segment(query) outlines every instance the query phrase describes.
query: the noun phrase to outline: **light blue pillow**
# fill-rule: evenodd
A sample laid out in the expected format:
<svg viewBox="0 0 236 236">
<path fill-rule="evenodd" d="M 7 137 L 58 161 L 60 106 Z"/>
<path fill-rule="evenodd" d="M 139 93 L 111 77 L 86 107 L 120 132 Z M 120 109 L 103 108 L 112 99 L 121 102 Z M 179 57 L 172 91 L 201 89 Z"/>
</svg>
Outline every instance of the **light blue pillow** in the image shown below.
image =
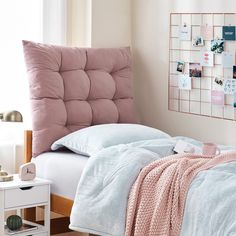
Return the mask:
<svg viewBox="0 0 236 236">
<path fill-rule="evenodd" d="M 65 147 L 76 153 L 87 156 L 91 156 L 104 148 L 120 144 L 125 144 L 143 140 L 147 140 L 163 138 L 171 138 L 168 134 L 157 129 L 137 124 L 102 124 L 88 127 L 72 133 L 54 142 L 51 147 L 52 150 L 57 150 L 63 147 Z"/>
</svg>

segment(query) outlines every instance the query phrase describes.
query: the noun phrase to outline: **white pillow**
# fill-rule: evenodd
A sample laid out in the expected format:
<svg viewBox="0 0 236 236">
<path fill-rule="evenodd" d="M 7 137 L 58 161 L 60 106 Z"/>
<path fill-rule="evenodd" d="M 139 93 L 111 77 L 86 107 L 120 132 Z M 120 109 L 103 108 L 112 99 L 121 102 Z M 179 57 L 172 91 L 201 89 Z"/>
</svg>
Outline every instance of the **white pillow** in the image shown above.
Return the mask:
<svg viewBox="0 0 236 236">
<path fill-rule="evenodd" d="M 52 150 L 56 150 L 60 148 L 65 147 L 76 153 L 87 156 L 91 156 L 104 148 L 120 144 L 125 144 L 143 140 L 157 139 L 162 138 L 171 138 L 168 134 L 161 131 L 157 129 L 137 124 L 105 124 L 101 125 L 97 125 L 88 127 L 72 133 L 54 142 L 51 147 Z"/>
</svg>

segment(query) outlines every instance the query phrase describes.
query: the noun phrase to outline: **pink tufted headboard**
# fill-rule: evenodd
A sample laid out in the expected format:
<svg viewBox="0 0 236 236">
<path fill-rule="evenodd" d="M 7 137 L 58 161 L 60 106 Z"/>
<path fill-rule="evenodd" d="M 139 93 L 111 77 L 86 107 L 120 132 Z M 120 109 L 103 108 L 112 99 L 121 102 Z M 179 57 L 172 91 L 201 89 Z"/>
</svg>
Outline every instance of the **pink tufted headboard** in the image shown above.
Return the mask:
<svg viewBox="0 0 236 236">
<path fill-rule="evenodd" d="M 50 147 L 53 142 L 69 133 L 92 125 L 108 123 L 136 123 L 136 120 L 133 103 L 132 75 L 131 68 L 131 57 L 129 48 L 87 48 L 65 47 L 35 43 L 28 41 L 23 41 L 23 45 L 26 65 L 29 77 L 30 91 L 30 97 L 32 106 L 33 134 L 33 156 L 36 156 L 43 152 L 50 150 Z"/>
</svg>

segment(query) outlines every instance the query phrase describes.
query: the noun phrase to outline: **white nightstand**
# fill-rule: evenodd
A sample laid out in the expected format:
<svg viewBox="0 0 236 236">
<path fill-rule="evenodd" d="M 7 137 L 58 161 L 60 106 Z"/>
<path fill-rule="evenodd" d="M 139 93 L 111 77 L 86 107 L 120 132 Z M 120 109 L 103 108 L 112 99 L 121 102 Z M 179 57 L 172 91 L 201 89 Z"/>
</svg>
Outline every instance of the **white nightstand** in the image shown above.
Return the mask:
<svg viewBox="0 0 236 236">
<path fill-rule="evenodd" d="M 21 209 L 30 208 L 28 207 L 44 206 L 45 211 L 44 212 L 44 225 L 38 225 L 37 224 L 38 228 L 27 232 L 14 234 L 17 236 L 49 236 L 50 234 L 50 181 L 42 179 L 37 178 L 31 181 L 21 181 L 18 176 L 19 175 L 14 175 L 14 180 L 7 182 L 0 182 L 0 235 L 8 235 L 4 229 L 5 226 L 4 217 L 6 211 L 17 210 L 17 214 L 20 215 L 21 213 Z M 32 223 L 28 222 L 24 221 L 27 223 Z"/>
</svg>

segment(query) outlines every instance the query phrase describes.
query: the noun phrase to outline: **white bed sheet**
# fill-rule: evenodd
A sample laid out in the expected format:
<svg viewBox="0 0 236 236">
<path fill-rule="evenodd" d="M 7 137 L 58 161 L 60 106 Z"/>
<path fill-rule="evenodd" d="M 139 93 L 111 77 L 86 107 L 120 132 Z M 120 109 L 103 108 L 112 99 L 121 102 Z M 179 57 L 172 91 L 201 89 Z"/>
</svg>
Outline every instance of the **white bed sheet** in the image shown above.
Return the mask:
<svg viewBox="0 0 236 236">
<path fill-rule="evenodd" d="M 36 172 L 37 177 L 47 179 L 52 181 L 51 189 L 51 193 L 73 200 L 74 200 L 75 195 L 79 179 L 80 179 L 83 170 L 87 162 L 88 157 L 73 153 L 69 152 L 48 152 L 39 155 L 31 160 L 36 166 Z"/>
</svg>

